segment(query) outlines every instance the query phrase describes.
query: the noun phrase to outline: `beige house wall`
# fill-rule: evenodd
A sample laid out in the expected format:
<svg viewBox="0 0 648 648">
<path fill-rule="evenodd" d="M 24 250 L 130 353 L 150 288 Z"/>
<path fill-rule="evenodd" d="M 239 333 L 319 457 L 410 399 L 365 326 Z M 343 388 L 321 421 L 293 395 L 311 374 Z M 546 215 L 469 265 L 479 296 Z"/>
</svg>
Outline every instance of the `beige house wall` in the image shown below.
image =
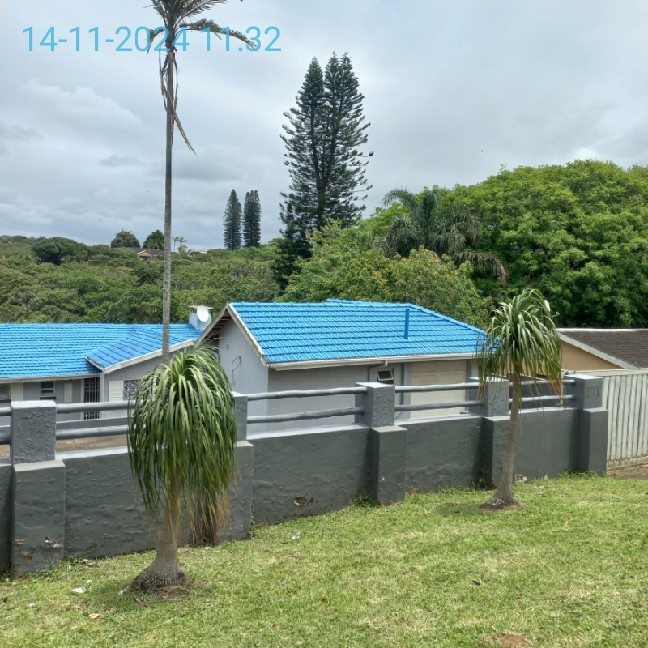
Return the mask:
<svg viewBox="0 0 648 648">
<path fill-rule="evenodd" d="M 572 345 L 562 340 L 562 366 L 563 370 L 578 371 L 610 369 L 619 369 L 619 366 L 605 360 Z"/>
</svg>

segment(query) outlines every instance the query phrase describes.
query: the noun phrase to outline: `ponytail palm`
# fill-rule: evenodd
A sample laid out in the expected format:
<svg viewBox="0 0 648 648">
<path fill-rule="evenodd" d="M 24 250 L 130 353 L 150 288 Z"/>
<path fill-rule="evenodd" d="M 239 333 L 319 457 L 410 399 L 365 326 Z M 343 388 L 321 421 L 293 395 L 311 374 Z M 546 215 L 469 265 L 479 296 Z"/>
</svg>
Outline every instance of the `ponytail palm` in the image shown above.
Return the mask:
<svg viewBox="0 0 648 648">
<path fill-rule="evenodd" d="M 515 504 L 513 489 L 515 455 L 520 423 L 520 410 L 522 403 L 522 380 L 529 381 L 536 387 L 542 375 L 556 394 L 562 395 L 561 344 L 549 304 L 537 290 L 527 289 L 508 302 L 501 304 L 495 313 L 487 329 L 478 354 L 480 385 L 492 376 L 510 375 L 513 385 L 513 395 L 508 435 L 501 476 L 495 494 L 484 506 L 501 508 Z"/>
<path fill-rule="evenodd" d="M 137 589 L 153 589 L 182 583 L 186 579 L 179 567 L 177 551 L 182 512 L 192 521 L 199 514 L 215 519 L 227 509 L 227 488 L 233 474 L 237 433 L 233 398 L 227 378 L 215 354 L 207 348 L 199 348 L 176 354 L 167 365 L 146 375 L 140 382 L 129 413 L 128 442 L 131 466 L 141 490 L 145 507 L 149 515 L 156 520 L 163 508 L 163 519 L 160 524 L 157 554 L 154 562 L 135 579 L 133 587 Z"/>
</svg>

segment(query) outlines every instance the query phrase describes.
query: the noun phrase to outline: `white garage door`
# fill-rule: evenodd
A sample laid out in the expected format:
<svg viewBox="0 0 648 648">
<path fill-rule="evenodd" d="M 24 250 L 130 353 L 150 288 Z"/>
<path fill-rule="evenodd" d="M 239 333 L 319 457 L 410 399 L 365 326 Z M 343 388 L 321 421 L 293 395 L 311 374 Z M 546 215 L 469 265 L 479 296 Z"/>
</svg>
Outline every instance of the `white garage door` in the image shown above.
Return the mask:
<svg viewBox="0 0 648 648">
<path fill-rule="evenodd" d="M 441 361 L 416 362 L 410 365 L 410 378 L 412 386 L 451 384 L 467 382 L 469 362 L 464 360 L 456 361 Z M 454 402 L 467 400 L 466 391 L 450 391 L 446 392 L 415 392 L 411 394 L 411 404 Z M 451 416 L 460 414 L 464 408 L 447 408 L 434 410 L 411 412 L 411 418 L 428 418 L 432 416 Z"/>
</svg>

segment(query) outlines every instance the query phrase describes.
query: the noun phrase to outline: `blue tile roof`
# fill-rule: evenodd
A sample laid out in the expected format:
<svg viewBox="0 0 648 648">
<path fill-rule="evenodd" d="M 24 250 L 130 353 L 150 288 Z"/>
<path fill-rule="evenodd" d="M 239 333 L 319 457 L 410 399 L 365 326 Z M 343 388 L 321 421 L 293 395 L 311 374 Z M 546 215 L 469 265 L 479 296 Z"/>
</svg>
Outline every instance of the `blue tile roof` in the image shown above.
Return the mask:
<svg viewBox="0 0 648 648">
<path fill-rule="evenodd" d="M 161 349 L 161 338 L 162 326 L 154 324 L 114 324 L 73 323 L 69 324 L 0 324 L 0 378 L 44 378 L 50 376 L 67 376 L 100 372 L 95 365 L 105 369 L 123 361 L 130 360 Z M 170 330 L 170 345 L 197 339 L 202 333 L 187 324 L 172 324 Z"/>
<path fill-rule="evenodd" d="M 255 303 L 235 302 L 230 305 L 254 337 L 269 364 L 296 362 L 354 359 L 381 357 L 457 354 L 474 354 L 479 339 L 483 332 L 479 329 L 416 305 L 392 303 L 329 300 L 321 303 Z M 409 315 L 408 335 L 405 339 L 406 311 Z"/>
</svg>

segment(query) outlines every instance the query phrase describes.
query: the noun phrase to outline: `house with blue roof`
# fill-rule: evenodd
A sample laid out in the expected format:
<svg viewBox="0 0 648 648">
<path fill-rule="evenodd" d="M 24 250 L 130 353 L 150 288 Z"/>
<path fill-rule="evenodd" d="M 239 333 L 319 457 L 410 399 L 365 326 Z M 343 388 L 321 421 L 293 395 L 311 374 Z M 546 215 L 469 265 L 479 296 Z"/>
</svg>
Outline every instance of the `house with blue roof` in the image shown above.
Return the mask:
<svg viewBox="0 0 648 648">
<path fill-rule="evenodd" d="M 161 355 L 162 326 L 158 324 L 49 323 L 43 324 L 24 324 L 0 323 L 0 406 L 23 400 L 53 399 L 61 403 L 83 403 L 127 400 L 132 394 L 139 379 L 159 363 Z M 210 321 L 199 322 L 195 311 L 187 324 L 170 324 L 170 348 L 172 353 L 195 344 L 206 332 Z M 95 412 L 87 412 L 83 417 L 87 419 L 98 417 Z M 79 414 L 69 414 L 68 419 L 81 418 Z"/>
<path fill-rule="evenodd" d="M 229 303 L 215 319 L 207 336 L 218 345 L 221 362 L 234 390 L 243 393 L 271 392 L 298 389 L 324 389 L 354 385 L 359 382 L 379 381 L 396 385 L 421 385 L 463 383 L 476 372 L 475 355 L 482 330 L 413 304 L 328 300 L 321 303 Z M 298 406 L 302 411 L 354 406 L 353 395 L 299 399 Z M 296 401 L 289 399 L 250 401 L 250 414 L 259 416 L 295 411 Z M 447 393 L 401 393 L 403 403 L 433 402 L 447 400 Z M 459 415 L 460 409 L 436 410 L 435 415 Z M 250 434 L 274 429 L 256 424 L 249 429 Z M 295 426 L 320 425 L 322 421 L 300 422 Z M 457 401 L 464 400 L 465 393 L 457 392 Z"/>
</svg>

